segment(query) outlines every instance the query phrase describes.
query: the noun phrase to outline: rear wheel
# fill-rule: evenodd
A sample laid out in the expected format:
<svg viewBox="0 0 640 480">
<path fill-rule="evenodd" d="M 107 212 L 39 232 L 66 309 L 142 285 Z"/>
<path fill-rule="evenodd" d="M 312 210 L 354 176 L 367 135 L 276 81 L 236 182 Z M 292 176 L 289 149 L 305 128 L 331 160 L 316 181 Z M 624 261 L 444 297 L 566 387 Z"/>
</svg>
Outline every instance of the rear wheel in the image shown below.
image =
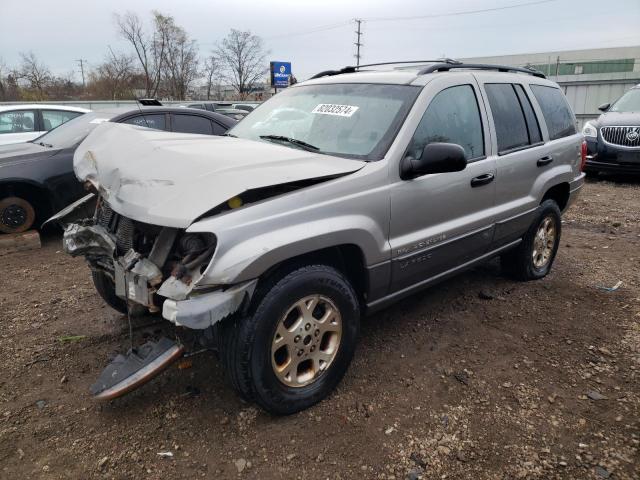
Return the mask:
<svg viewBox="0 0 640 480">
<path fill-rule="evenodd" d="M 5 233 L 18 233 L 23 232 L 32 227 L 35 221 L 36 217 L 35 209 L 30 202 L 23 198 L 12 196 L 0 199 L 0 232 Z"/>
<path fill-rule="evenodd" d="M 227 322 L 222 326 L 221 357 L 233 385 L 244 398 L 256 401 L 265 410 L 277 414 L 290 414 L 309 407 L 326 397 L 335 387 L 344 375 L 353 356 L 359 329 L 360 308 L 355 292 L 345 277 L 335 269 L 322 265 L 313 265 L 300 268 L 278 279 L 274 279 L 258 290 L 254 296 L 254 305 L 249 316 Z"/>
<path fill-rule="evenodd" d="M 115 284 L 105 272 L 91 270 L 92 280 L 97 291 L 106 303 L 112 308 L 123 314 L 127 314 L 127 305 L 125 301 L 116 295 L 115 290 Z"/>
<path fill-rule="evenodd" d="M 502 255 L 501 260 L 501 266 L 505 272 L 521 280 L 533 280 L 542 278 L 548 274 L 551 268 L 559 246 L 561 233 L 561 212 L 555 200 L 546 200 L 540 206 L 535 219 L 517 248 Z"/>
</svg>

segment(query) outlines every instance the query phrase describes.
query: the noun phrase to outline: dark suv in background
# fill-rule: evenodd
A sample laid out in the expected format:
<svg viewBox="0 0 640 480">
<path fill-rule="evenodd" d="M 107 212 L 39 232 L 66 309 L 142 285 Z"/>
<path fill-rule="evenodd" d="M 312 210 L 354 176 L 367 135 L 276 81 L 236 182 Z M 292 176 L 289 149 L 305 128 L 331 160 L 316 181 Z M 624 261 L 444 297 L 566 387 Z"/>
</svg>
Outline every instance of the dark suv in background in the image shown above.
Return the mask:
<svg viewBox="0 0 640 480">
<path fill-rule="evenodd" d="M 601 105 L 599 109 L 604 112 L 597 120 L 586 122 L 583 131 L 587 145 L 587 157 L 585 171 L 592 174 L 600 172 L 615 173 L 629 173 L 640 174 L 640 84 L 628 91 L 614 103 Z"/>
</svg>

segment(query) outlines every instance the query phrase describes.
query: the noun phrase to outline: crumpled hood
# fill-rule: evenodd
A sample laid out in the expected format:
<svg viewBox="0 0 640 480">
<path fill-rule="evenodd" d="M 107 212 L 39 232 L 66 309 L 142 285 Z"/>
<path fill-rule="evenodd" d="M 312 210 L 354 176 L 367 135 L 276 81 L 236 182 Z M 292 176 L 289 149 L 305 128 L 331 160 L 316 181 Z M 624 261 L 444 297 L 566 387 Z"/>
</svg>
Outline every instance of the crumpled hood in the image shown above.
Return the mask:
<svg viewBox="0 0 640 480">
<path fill-rule="evenodd" d="M 76 150 L 74 157 L 74 171 L 81 181 L 91 180 L 112 208 L 119 213 L 142 222 L 185 229 L 196 219 L 214 207 L 247 190 L 303 180 L 347 174 L 358 170 L 364 166 L 365 162 L 315 153 L 264 142 L 225 137 L 172 133 L 113 123 L 103 123 L 94 129 Z"/>
</svg>

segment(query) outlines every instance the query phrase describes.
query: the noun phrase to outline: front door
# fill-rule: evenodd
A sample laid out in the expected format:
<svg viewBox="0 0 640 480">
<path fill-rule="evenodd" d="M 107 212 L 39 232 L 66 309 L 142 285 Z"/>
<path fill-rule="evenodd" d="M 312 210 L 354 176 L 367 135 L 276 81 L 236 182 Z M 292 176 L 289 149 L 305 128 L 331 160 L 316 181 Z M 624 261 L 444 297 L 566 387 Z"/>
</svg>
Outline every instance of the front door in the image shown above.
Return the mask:
<svg viewBox="0 0 640 480">
<path fill-rule="evenodd" d="M 419 100 L 426 108 L 404 156 L 419 157 L 425 145 L 434 142 L 457 143 L 464 148 L 468 162 L 467 168 L 459 172 L 431 174 L 408 180 L 397 177 L 391 187 L 390 241 L 392 252 L 392 268 L 391 293 L 396 292 L 426 281 L 486 253 L 493 234 L 496 165 L 494 159 L 486 157 L 489 143 L 485 109 L 474 77 L 470 73 L 465 82 L 462 76 L 432 80 Z"/>
</svg>

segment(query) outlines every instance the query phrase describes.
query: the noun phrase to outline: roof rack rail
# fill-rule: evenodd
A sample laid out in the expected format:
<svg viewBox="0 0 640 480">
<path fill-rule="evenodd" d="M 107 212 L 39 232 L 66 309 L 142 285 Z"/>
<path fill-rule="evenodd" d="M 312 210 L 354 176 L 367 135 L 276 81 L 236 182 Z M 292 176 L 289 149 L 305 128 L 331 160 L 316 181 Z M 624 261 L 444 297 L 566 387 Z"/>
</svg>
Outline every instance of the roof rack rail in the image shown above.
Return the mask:
<svg viewBox="0 0 640 480">
<path fill-rule="evenodd" d="M 439 58 L 441 59 L 429 60 L 400 61 L 375 63 L 356 66 L 346 66 L 337 70 L 325 70 L 309 78 L 312 79 L 349 73 L 354 73 L 360 69 L 366 67 L 418 63 L 432 63 L 419 71 L 417 75 L 422 75 L 435 72 L 442 72 L 454 69 L 496 70 L 502 72 L 517 72 L 529 74 L 541 78 L 547 78 L 542 72 L 530 67 L 515 67 L 503 65 L 485 64 L 468 64 L 449 58 Z"/>
<path fill-rule="evenodd" d="M 546 78 L 546 76 L 541 72 L 532 68 L 522 67 L 515 67 L 502 65 L 484 64 L 469 64 L 458 62 L 454 64 L 442 62 L 430 65 L 419 71 L 418 76 L 435 72 L 448 71 L 452 69 L 463 69 L 486 70 L 494 70 L 502 72 L 516 72 L 529 74 L 541 78 Z"/>
<path fill-rule="evenodd" d="M 415 63 L 435 63 L 447 65 L 454 65 L 461 64 L 461 62 L 448 58 L 439 58 L 441 59 L 419 60 L 404 61 L 384 62 L 352 66 L 346 66 L 338 70 L 328 70 L 320 72 L 309 78 L 314 79 L 326 76 L 330 76 L 348 73 L 353 73 L 364 67 L 368 67 L 388 65 L 408 64 Z"/>
</svg>

